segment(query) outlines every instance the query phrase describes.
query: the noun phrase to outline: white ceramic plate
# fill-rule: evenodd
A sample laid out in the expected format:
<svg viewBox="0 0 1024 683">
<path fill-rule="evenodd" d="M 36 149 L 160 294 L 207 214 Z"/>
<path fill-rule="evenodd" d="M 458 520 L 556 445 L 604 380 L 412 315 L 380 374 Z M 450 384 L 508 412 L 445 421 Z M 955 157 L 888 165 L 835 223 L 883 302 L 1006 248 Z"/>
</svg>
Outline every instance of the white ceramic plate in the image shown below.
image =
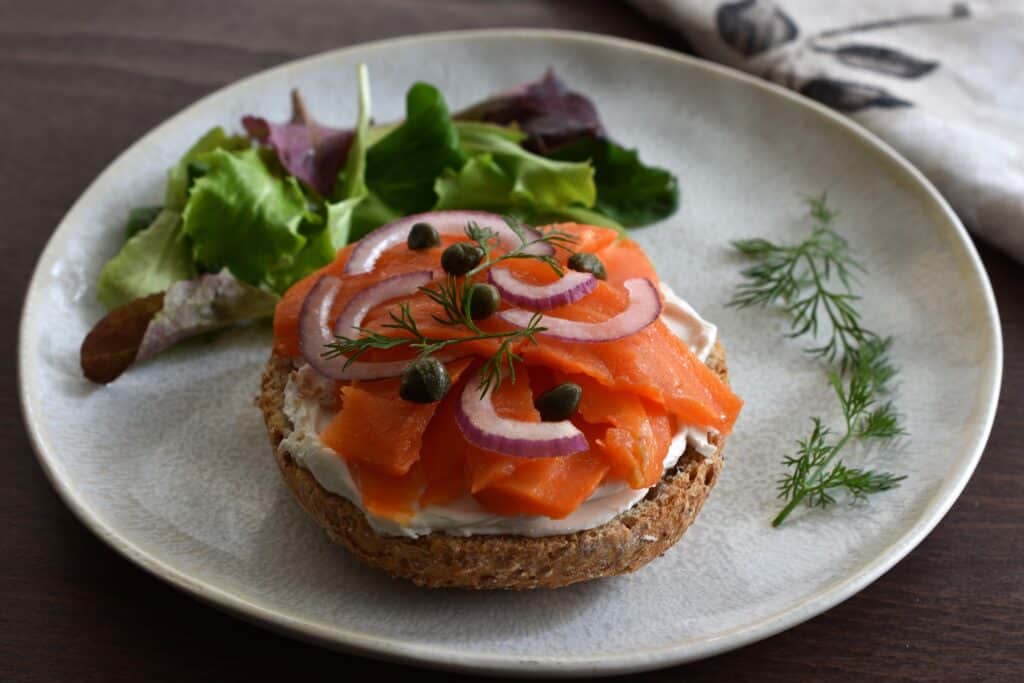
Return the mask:
<svg viewBox="0 0 1024 683">
<path fill-rule="evenodd" d="M 989 282 L 964 229 L 931 184 L 883 143 L 840 117 L 784 90 L 678 54 L 620 40 L 563 32 L 512 31 L 443 34 L 382 42 L 325 54 L 276 68 L 223 89 L 178 114 L 131 147 L 97 178 L 65 217 L 40 259 L 29 290 L 20 337 L 21 390 L 27 425 L 44 468 L 63 499 L 92 530 L 125 556 L 179 588 L 252 621 L 333 647 L 440 667 L 504 673 L 603 674 L 652 668 L 704 657 L 777 633 L 834 606 L 874 580 L 919 543 L 955 501 L 979 459 L 993 419 L 1001 372 L 1001 335 Z M 266 327 L 235 330 L 211 342 L 186 344 L 100 388 L 82 380 L 76 359 L 80 340 L 101 313 L 94 287 L 101 264 L 118 249 L 123 219 L 131 205 L 159 202 L 166 168 L 210 125 L 234 126 L 246 112 L 286 119 L 289 89 L 299 86 L 320 120 L 346 125 L 354 119 L 354 66 L 369 64 L 378 121 L 400 117 L 406 88 L 417 79 L 437 84 L 454 108 L 540 74 L 549 64 L 596 102 L 614 136 L 680 176 L 683 208 L 664 224 L 635 232 L 667 281 L 721 328 L 737 392 L 748 401 L 727 450 L 727 468 L 700 518 L 679 545 L 638 573 L 550 592 L 482 593 L 420 590 L 364 568 L 335 546 L 303 515 L 278 477 L 259 413 L 252 405 L 271 338 Z M 899 398 L 911 436 L 898 451 L 868 457 L 908 477 L 902 488 L 874 497 L 868 505 L 795 515 L 783 529 L 771 529 L 780 458 L 808 428 L 810 415 L 836 410 L 821 368 L 800 353 L 800 343 L 783 341 L 784 319 L 769 311 L 738 311 L 724 307 L 742 263 L 728 249 L 728 240 L 749 235 L 796 240 L 808 230 L 801 196 L 825 190 L 842 214 L 838 224 L 871 271 L 863 283 L 865 324 L 896 337 L 895 358 L 901 369 Z"/>
</svg>

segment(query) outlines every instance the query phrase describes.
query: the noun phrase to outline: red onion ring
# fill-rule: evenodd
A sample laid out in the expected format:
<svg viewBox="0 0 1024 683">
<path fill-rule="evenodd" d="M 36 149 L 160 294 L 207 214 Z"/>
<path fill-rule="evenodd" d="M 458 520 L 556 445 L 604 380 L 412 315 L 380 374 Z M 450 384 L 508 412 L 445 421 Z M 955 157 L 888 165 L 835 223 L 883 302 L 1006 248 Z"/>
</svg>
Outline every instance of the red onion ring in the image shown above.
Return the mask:
<svg viewBox="0 0 1024 683">
<path fill-rule="evenodd" d="M 519 238 L 500 215 L 486 212 L 470 211 L 438 211 L 417 214 L 398 219 L 373 231 L 360 240 L 351 253 L 345 267 L 345 275 L 371 272 L 380 256 L 389 249 L 406 241 L 409 231 L 414 224 L 421 222 L 431 223 L 441 236 L 465 236 L 465 228 L 469 222 L 474 222 L 497 233 L 503 247 L 507 249 L 513 248 L 521 243 Z M 545 241 L 527 248 L 526 253 L 541 255 L 552 255 L 555 249 Z M 538 239 L 541 235 L 535 229 L 523 227 L 528 240 Z"/>
<path fill-rule="evenodd" d="M 661 312 L 661 300 L 655 285 L 647 278 L 634 278 L 625 281 L 624 285 L 629 295 L 629 303 L 626 309 L 610 319 L 596 323 L 579 322 L 550 316 L 541 316 L 538 324 L 547 329 L 540 334 L 568 341 L 585 342 L 604 342 L 625 338 L 640 331 L 657 320 Z M 516 327 L 527 328 L 535 313 L 522 309 L 509 309 L 498 313 L 499 318 Z"/>
<path fill-rule="evenodd" d="M 339 316 L 334 327 L 334 335 L 350 337 L 357 333 L 367 313 L 374 307 L 390 299 L 413 294 L 433 281 L 433 273 L 429 271 L 416 271 L 390 277 L 373 284 L 352 297 Z"/>
<path fill-rule="evenodd" d="M 591 273 L 572 271 L 566 273 L 557 281 L 547 285 L 531 285 L 520 280 L 507 268 L 490 268 L 489 273 L 489 280 L 499 290 L 503 299 L 511 303 L 528 307 L 534 310 L 545 310 L 578 301 L 597 288 L 597 278 Z"/>
<path fill-rule="evenodd" d="M 502 417 L 495 410 L 490 392 L 481 399 L 479 394 L 480 370 L 477 370 L 467 382 L 456 408 L 455 418 L 460 429 L 468 442 L 479 448 L 517 457 L 532 458 L 563 456 L 588 450 L 590 446 L 583 433 L 568 420 L 553 422 L 525 422 Z"/>
<path fill-rule="evenodd" d="M 362 362 L 358 361 L 349 363 L 346 357 L 323 358 L 325 346 L 335 340 L 335 336 L 351 336 L 354 329 L 359 327 L 370 309 L 390 299 L 414 293 L 433 280 L 431 271 L 419 271 L 390 277 L 372 285 L 352 298 L 341 313 L 332 332 L 329 322 L 332 306 L 341 288 L 342 280 L 334 275 L 326 275 L 319 280 L 304 300 L 299 317 L 299 346 L 302 356 L 311 367 L 323 376 L 337 380 L 368 380 L 399 376 L 403 372 L 409 361 Z M 454 359 L 437 357 L 444 362 Z"/>
</svg>

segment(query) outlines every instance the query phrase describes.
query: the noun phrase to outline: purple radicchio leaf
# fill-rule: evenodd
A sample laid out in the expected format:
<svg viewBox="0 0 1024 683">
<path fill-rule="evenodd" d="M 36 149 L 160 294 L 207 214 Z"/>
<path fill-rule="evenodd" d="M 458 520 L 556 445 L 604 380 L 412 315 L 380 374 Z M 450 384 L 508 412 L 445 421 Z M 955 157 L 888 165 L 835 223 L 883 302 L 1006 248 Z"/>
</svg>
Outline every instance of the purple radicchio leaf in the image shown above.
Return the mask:
<svg viewBox="0 0 1024 683">
<path fill-rule="evenodd" d="M 297 90 L 292 90 L 293 114 L 290 122 L 277 124 L 260 117 L 244 116 L 241 122 L 250 136 L 274 149 L 281 164 L 290 173 L 325 197 L 330 195 L 340 170 L 345 162 L 354 133 L 350 130 L 332 128 L 318 123 L 309 115 Z"/>
<path fill-rule="evenodd" d="M 504 125 L 515 123 L 528 137 L 523 147 L 543 154 L 568 143 L 583 139 L 603 136 L 604 131 L 596 108 L 589 98 L 577 92 L 571 91 L 550 67 L 541 78 L 495 95 L 464 110 L 455 114 L 454 119 L 475 120 Z"/>
</svg>

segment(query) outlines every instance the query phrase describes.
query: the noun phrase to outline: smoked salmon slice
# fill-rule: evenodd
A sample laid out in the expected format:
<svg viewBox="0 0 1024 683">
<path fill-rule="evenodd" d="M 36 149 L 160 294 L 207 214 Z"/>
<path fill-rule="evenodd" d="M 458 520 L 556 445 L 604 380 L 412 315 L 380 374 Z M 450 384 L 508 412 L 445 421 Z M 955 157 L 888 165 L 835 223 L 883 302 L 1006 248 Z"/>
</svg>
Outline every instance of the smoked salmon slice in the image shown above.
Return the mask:
<svg viewBox="0 0 1024 683">
<path fill-rule="evenodd" d="M 503 515 L 523 515 L 546 516 L 558 520 L 569 515 L 592 494 L 602 481 L 609 468 L 601 453 L 592 449 L 581 453 L 557 458 L 543 458 L 526 460 L 517 466 L 513 472 L 474 494 L 475 498 L 490 511 Z"/>
<path fill-rule="evenodd" d="M 524 344 L 519 351 L 527 364 L 540 364 L 565 373 L 586 375 L 609 389 L 638 395 L 663 405 L 679 419 L 691 424 L 711 427 L 725 434 L 730 431 L 742 403 L 711 369 L 697 359 L 689 348 L 660 319 L 628 338 L 628 342 L 616 341 L 589 343 L 570 342 L 548 337 L 538 344 Z M 626 308 L 629 298 L 624 291 L 603 282 L 592 293 L 578 302 L 548 311 L 550 315 L 578 321 L 597 322 L 608 319 Z"/>
<path fill-rule="evenodd" d="M 391 476 L 404 475 L 419 458 L 425 430 L 438 407 L 439 403 L 412 403 L 401 399 L 398 394 L 400 380 L 396 378 L 353 383 L 341 389 L 342 398 L 340 410 L 335 414 L 320 435 L 323 443 L 349 460 Z M 448 368 L 450 376 L 456 381 L 469 364 L 468 359 L 451 363 Z"/>
<path fill-rule="evenodd" d="M 321 434 L 322 442 L 346 458 L 367 512 L 403 522 L 427 505 L 442 506 L 471 495 L 480 505 L 498 515 L 541 515 L 557 519 L 569 515 L 605 481 L 622 481 L 637 489 L 653 486 L 663 475 L 664 460 L 678 425 L 687 424 L 729 433 L 743 403 L 660 319 L 624 340 L 591 343 L 569 342 L 537 334 L 536 344 L 522 339 L 512 350 L 522 358 L 514 384 L 508 379 L 489 397 L 500 416 L 528 422 L 540 421 L 533 398 L 558 383 L 572 380 L 584 389 L 574 422 L 586 436 L 591 449 L 570 456 L 532 459 L 508 456 L 478 448 L 466 442 L 455 420 L 456 404 L 471 370 L 499 350 L 499 339 L 476 340 L 449 346 L 461 352 L 461 359 L 447 364 L 454 388 L 437 404 L 414 404 L 398 398 L 398 378 L 342 385 L 341 406 Z M 446 237 L 441 247 L 418 251 L 396 246 L 382 255 L 372 273 L 351 276 L 343 273 L 352 245 L 340 251 L 335 261 L 291 287 L 279 303 L 274 319 L 275 350 L 282 355 L 299 356 L 298 320 L 303 301 L 320 277 L 330 274 L 342 277 L 343 285 L 333 307 L 337 316 L 351 297 L 381 279 L 406 272 L 432 270 L 436 280 L 445 277 L 439 263 L 442 249 L 457 239 Z M 630 303 L 622 282 L 639 276 L 659 282 L 653 267 L 639 246 L 609 229 L 569 223 L 555 226 L 577 238 L 576 250 L 597 254 L 609 277 L 579 301 L 543 313 L 582 322 L 601 322 L 624 310 Z M 367 313 L 362 327 L 392 336 L 403 333 L 390 327 L 392 313 L 405 303 L 421 334 L 438 339 L 456 339 L 472 334 L 467 328 L 438 321 L 444 310 L 424 295 L 418 294 L 379 305 Z M 539 261 L 515 259 L 500 263 L 525 282 L 544 285 L 558 278 L 549 265 Z M 412 348 L 367 352 L 359 360 L 372 361 L 411 358 L 418 353 Z M 487 333 L 512 329 L 495 316 L 476 323 Z M 570 254 L 561 252 L 556 257 L 564 264 Z M 473 279 L 485 282 L 486 272 Z"/>
<path fill-rule="evenodd" d="M 398 477 L 380 473 L 369 467 L 361 465 L 357 462 L 350 462 L 349 466 L 354 482 L 358 488 L 364 508 L 372 514 L 397 521 L 401 523 L 407 523 L 415 513 L 417 503 L 424 485 L 423 469 L 418 464 L 414 466 L 404 475 Z"/>
</svg>

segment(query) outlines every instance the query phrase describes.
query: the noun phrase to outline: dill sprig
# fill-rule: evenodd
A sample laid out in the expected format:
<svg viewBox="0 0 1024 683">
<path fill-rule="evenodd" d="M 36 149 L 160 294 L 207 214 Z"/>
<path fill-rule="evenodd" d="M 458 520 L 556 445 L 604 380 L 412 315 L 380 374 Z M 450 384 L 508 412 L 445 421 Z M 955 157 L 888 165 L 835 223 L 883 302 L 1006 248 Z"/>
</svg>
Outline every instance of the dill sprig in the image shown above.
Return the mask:
<svg viewBox="0 0 1024 683">
<path fill-rule="evenodd" d="M 843 412 L 844 426 L 841 436 L 832 432 L 819 417 L 811 417 L 813 427 L 808 437 L 797 441 L 797 452 L 782 461 L 789 471 L 779 481 L 779 497 L 787 502 L 771 524 L 779 527 L 799 504 L 823 508 L 834 504 L 840 491 L 851 495 L 853 501 L 863 500 L 870 494 L 895 488 L 904 477 L 889 473 L 851 467 L 836 456 L 852 441 L 888 440 L 905 433 L 893 402 L 882 399 L 891 393 L 890 384 L 896 372 L 889 359 L 892 338 L 883 338 L 862 325 L 860 312 L 854 307 L 859 298 L 852 290 L 856 273 L 867 272 L 851 254 L 848 243 L 833 227 L 837 213 L 828 207 L 824 196 L 808 199 L 809 212 L 814 224 L 810 236 L 796 245 L 781 245 L 761 238 L 735 241 L 732 246 L 755 262 L 741 273 L 744 279 L 729 305 L 740 308 L 780 305 L 790 320 L 789 338 L 809 335 L 816 340 L 824 334 L 824 340 L 804 351 L 838 365 L 838 371 L 830 371 L 829 378 Z"/>
<path fill-rule="evenodd" d="M 488 391 L 499 388 L 504 375 L 515 381 L 514 362 L 521 362 L 522 358 L 513 351 L 517 341 L 526 340 L 536 343 L 534 336 L 547 329 L 539 324 L 542 316 L 538 313 L 533 316 L 525 328 L 508 331 L 488 333 L 476 329 L 474 334 L 459 338 L 436 338 L 423 334 L 412 314 L 408 303 L 401 303 L 396 310 L 388 310 L 389 322 L 382 324 L 382 328 L 404 332 L 401 336 L 388 335 L 366 328 L 359 328 L 361 337 L 336 337 L 334 341 L 327 344 L 324 358 L 347 357 L 345 367 L 356 361 L 362 354 L 372 349 L 383 350 L 406 346 L 417 351 L 420 358 L 432 356 L 450 347 L 467 342 L 492 339 L 502 340 L 495 354 L 486 361 L 481 371 L 480 389 L 482 398 Z"/>
<path fill-rule="evenodd" d="M 869 340 L 856 353 L 856 365 L 850 369 L 848 380 L 834 370 L 829 376 L 843 412 L 844 431 L 837 441 L 819 417 L 812 417 L 813 427 L 810 436 L 799 441 L 797 455 L 785 457 L 784 464 L 791 469 L 779 482 L 779 496 L 788 502 L 771 524 L 778 527 L 797 506 L 803 503 L 811 507 L 826 507 L 836 502 L 834 492 L 845 491 L 856 501 L 864 499 L 867 495 L 893 488 L 905 477 L 888 473 L 849 467 L 835 456 L 851 441 L 885 440 L 904 434 L 899 415 L 891 401 L 881 402 L 880 398 L 890 393 L 889 383 L 896 372 L 887 358 L 892 338 Z"/>
<path fill-rule="evenodd" d="M 864 267 L 851 256 L 847 241 L 834 229 L 833 222 L 837 214 L 826 205 L 826 196 L 808 199 L 810 215 L 814 221 L 812 234 L 796 245 L 780 245 L 761 238 L 733 241 L 733 246 L 741 253 L 755 260 L 754 264 L 740 272 L 745 279 L 728 305 L 740 308 L 781 304 L 790 321 L 789 338 L 808 334 L 817 339 L 823 316 L 828 320 L 827 338 L 822 344 L 805 349 L 810 353 L 832 362 L 838 359 L 843 371 L 855 363 L 857 348 L 876 336 L 861 325 L 861 316 L 853 305 L 860 298 L 851 291 L 855 271 L 864 272 Z"/>
<path fill-rule="evenodd" d="M 360 337 L 337 337 L 326 346 L 325 358 L 347 357 L 346 367 L 357 360 L 362 354 L 372 349 L 389 349 L 406 346 L 417 351 L 421 358 L 433 356 L 452 346 L 473 341 L 500 339 L 501 343 L 495 353 L 487 359 L 481 369 L 480 389 L 482 398 L 490 391 L 497 389 L 506 375 L 514 383 L 516 379 L 515 363 L 523 361 L 515 351 L 518 342 L 536 343 L 535 335 L 547 329 L 539 324 L 543 316 L 536 312 L 525 328 L 501 332 L 486 332 L 479 328 L 471 314 L 470 305 L 472 290 L 469 278 L 501 261 L 511 259 L 534 259 L 547 264 L 560 276 L 563 272 L 561 265 L 552 255 L 530 253 L 529 248 L 539 243 L 548 243 L 557 248 L 569 250 L 576 242 L 574 235 L 555 229 L 546 229 L 532 239 L 516 219 L 506 216 L 505 221 L 520 240 L 520 244 L 496 258 L 492 256 L 499 234 L 472 221 L 466 225 L 466 236 L 478 245 L 485 255 L 480 264 L 461 277 L 448 275 L 443 280 L 418 289 L 441 308 L 441 314 L 431 314 L 438 323 L 466 329 L 470 334 L 457 338 L 438 338 L 425 335 L 420 329 L 407 302 L 388 312 L 389 321 L 382 324 L 382 328 L 400 333 L 391 335 L 359 327 Z"/>
<path fill-rule="evenodd" d="M 499 234 L 490 228 L 471 222 L 467 223 L 466 234 L 484 253 L 484 257 L 480 263 L 466 274 L 466 279 L 504 260 L 519 259 L 531 259 L 546 263 L 559 276 L 563 275 L 564 269 L 555 257 L 549 254 L 537 254 L 529 252 L 530 248 L 538 244 L 546 243 L 558 249 L 571 251 L 577 242 L 577 238 L 571 234 L 553 227 L 537 229 L 539 236 L 531 239 L 517 218 L 510 216 L 503 216 L 504 221 L 520 240 L 520 244 L 497 258 L 492 258 L 492 252 L 500 238 Z"/>
</svg>

